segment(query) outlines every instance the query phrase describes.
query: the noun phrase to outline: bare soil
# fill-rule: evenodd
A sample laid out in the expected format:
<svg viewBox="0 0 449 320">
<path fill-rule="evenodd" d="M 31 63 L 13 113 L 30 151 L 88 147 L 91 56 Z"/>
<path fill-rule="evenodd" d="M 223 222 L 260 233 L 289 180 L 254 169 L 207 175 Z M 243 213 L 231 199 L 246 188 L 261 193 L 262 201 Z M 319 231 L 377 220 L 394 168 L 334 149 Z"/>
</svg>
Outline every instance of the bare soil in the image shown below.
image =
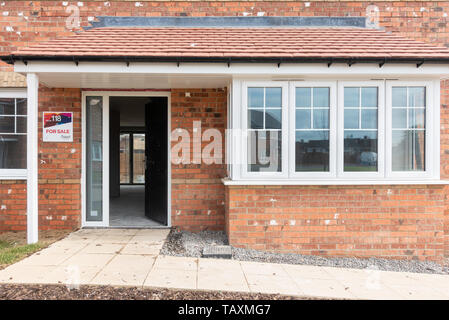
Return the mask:
<svg viewBox="0 0 449 320">
<path fill-rule="evenodd" d="M 78 289 L 69 290 L 65 285 L 30 285 L 0 284 L 0 300 L 316 300 L 311 298 L 300 298 L 275 294 L 240 293 L 228 292 L 181 290 L 126 287 L 100 286 L 82 286 Z"/>
</svg>

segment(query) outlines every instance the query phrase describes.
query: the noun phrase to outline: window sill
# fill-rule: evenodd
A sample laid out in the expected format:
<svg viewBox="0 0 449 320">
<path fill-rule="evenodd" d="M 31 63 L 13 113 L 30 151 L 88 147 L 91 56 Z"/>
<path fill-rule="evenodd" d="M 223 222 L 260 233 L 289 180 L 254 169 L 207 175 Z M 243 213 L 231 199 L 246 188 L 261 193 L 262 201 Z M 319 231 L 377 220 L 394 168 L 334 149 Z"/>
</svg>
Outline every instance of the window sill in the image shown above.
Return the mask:
<svg viewBox="0 0 449 320">
<path fill-rule="evenodd" d="M 286 185 L 284 186 L 293 185 L 303 186 L 314 185 L 449 185 L 449 180 L 428 179 L 414 180 L 334 180 L 290 180 L 246 180 L 232 180 L 228 178 L 222 179 L 223 184 L 228 186 L 259 185 Z"/>
</svg>

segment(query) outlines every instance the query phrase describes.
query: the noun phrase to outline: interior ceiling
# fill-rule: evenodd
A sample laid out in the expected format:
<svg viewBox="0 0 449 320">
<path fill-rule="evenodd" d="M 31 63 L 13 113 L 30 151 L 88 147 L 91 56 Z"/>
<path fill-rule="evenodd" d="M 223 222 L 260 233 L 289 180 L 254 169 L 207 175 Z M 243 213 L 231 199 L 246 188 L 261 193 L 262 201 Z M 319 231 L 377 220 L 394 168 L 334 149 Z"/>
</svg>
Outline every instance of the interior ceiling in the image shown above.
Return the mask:
<svg viewBox="0 0 449 320">
<path fill-rule="evenodd" d="M 110 109 L 120 112 L 120 127 L 145 127 L 145 105 L 151 101 L 152 97 L 115 97 L 111 96 L 109 101 Z"/>
<path fill-rule="evenodd" d="M 192 88 L 222 88 L 228 85 L 231 76 L 184 75 L 156 74 L 137 74 L 115 73 L 39 73 L 39 81 L 50 87 L 80 88 L 117 89 L 147 89 Z"/>
</svg>

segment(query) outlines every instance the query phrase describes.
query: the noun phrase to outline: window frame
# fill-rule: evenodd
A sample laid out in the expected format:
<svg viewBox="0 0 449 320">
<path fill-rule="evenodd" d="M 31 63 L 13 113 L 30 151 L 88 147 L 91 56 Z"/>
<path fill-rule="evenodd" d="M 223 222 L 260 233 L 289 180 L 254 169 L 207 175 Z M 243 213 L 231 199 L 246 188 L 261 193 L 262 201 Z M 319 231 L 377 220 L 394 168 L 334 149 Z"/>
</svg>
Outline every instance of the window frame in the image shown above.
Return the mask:
<svg viewBox="0 0 449 320">
<path fill-rule="evenodd" d="M 254 80 L 241 78 L 233 80 L 231 97 L 232 122 L 230 148 L 231 170 L 232 174 L 231 178 L 236 184 L 245 183 L 260 185 L 265 184 L 295 184 L 299 185 L 320 184 L 336 185 L 359 184 L 411 184 L 440 183 L 440 103 L 440 80 L 435 78 L 413 79 L 409 80 L 395 79 L 348 79 L 342 80 L 334 79 L 278 80 Z M 247 98 L 248 87 L 282 87 L 282 172 L 248 172 L 247 163 L 247 135 L 248 103 Z M 330 102 L 329 131 L 330 151 L 329 172 L 295 172 L 295 87 L 330 87 Z M 378 87 L 378 172 L 344 172 L 344 87 Z M 426 126 L 425 171 L 417 171 L 393 172 L 391 147 L 392 139 L 392 110 L 391 91 L 393 86 L 424 86 L 426 90 Z"/>
<path fill-rule="evenodd" d="M 288 90 L 288 82 L 284 81 L 244 81 L 242 84 L 241 100 L 242 112 L 241 123 L 242 133 L 241 154 L 242 164 L 241 177 L 244 178 L 257 180 L 260 179 L 274 178 L 283 179 L 288 178 L 288 131 L 288 112 L 289 107 Z M 248 171 L 248 155 L 247 151 L 248 143 L 248 133 L 250 130 L 248 127 L 248 87 L 278 88 L 282 88 L 282 98 L 281 115 L 282 122 L 280 131 L 282 140 L 281 147 L 281 172 L 252 172 Z"/>
<path fill-rule="evenodd" d="M 385 132 L 387 132 L 386 139 L 386 177 L 403 180 L 424 179 L 434 178 L 439 180 L 440 164 L 440 150 L 439 146 L 440 126 L 440 119 L 439 92 L 437 93 L 435 81 L 428 80 L 426 81 L 411 81 L 386 81 L 386 112 L 388 116 L 386 118 L 386 127 Z M 425 87 L 426 104 L 425 109 L 425 171 L 393 171 L 392 168 L 392 108 L 392 87 Z"/>
<path fill-rule="evenodd" d="M 2 168 L 0 168 L 0 180 L 27 180 L 27 169 Z M 21 89 L 15 88 L 9 88 L 7 89 L 0 89 L 0 98 L 10 98 L 19 99 L 23 98 L 27 99 L 27 92 L 26 88 Z M 20 135 L 28 136 L 28 133 L 21 133 Z M 26 117 L 28 122 L 28 111 Z M 16 121 L 16 116 L 14 116 L 14 121 Z"/>
<path fill-rule="evenodd" d="M 336 140 L 337 136 L 337 81 L 322 81 L 291 81 L 289 85 L 289 124 L 290 128 L 289 133 L 291 143 L 289 143 L 289 178 L 293 178 L 300 179 L 304 178 L 311 179 L 336 179 L 336 165 L 335 158 L 337 150 Z M 296 88 L 319 88 L 322 87 L 329 87 L 330 91 L 329 92 L 329 172 L 318 172 L 306 171 L 296 172 Z"/>
<path fill-rule="evenodd" d="M 385 178 L 385 95 L 385 85 L 384 81 L 378 80 L 366 80 L 364 81 L 338 81 L 338 101 L 337 106 L 338 112 L 337 127 L 338 125 L 337 133 L 338 131 L 337 146 L 338 151 L 337 158 L 337 178 L 344 179 L 358 180 L 370 178 L 371 179 L 380 179 Z M 366 87 L 378 87 L 377 125 L 377 137 L 378 141 L 377 150 L 377 171 L 360 171 L 345 172 L 344 169 L 344 110 L 344 87 L 357 87 L 361 88 Z"/>
</svg>

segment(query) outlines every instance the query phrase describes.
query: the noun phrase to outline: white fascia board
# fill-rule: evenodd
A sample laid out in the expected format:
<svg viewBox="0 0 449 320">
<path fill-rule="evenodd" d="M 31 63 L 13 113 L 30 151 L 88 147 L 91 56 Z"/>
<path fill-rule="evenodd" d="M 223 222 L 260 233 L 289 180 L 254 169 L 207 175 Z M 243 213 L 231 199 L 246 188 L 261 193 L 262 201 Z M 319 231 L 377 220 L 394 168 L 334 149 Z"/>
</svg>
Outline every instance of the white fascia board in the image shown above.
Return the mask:
<svg viewBox="0 0 449 320">
<path fill-rule="evenodd" d="M 369 64 L 361 63 L 350 66 L 342 63 L 332 64 L 329 68 L 326 63 L 306 64 L 285 63 L 280 65 L 269 63 L 232 63 L 229 67 L 223 63 L 182 63 L 178 66 L 174 63 L 157 63 L 131 62 L 129 66 L 121 62 L 79 62 L 77 66 L 74 62 L 30 61 L 26 64 L 17 60 L 14 65 L 15 72 L 24 73 L 130 73 L 204 75 L 208 74 L 219 75 L 249 76 L 253 75 L 294 76 L 305 76 L 309 75 L 318 76 L 340 75 L 349 76 L 362 76 L 366 75 L 383 77 L 391 75 L 395 76 L 440 77 L 449 77 L 449 64 L 424 64 L 418 68 L 415 64 L 386 64 L 380 68 L 378 64 Z"/>
</svg>

